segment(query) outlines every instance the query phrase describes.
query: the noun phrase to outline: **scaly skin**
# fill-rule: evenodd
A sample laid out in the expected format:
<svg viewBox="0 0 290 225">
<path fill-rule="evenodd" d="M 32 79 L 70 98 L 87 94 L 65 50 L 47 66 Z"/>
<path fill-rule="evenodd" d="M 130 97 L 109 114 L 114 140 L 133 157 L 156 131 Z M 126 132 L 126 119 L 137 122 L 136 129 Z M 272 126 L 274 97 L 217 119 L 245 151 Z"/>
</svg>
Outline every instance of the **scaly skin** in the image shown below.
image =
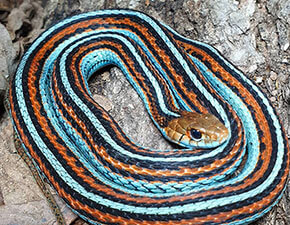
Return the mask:
<svg viewBox="0 0 290 225">
<path fill-rule="evenodd" d="M 247 224 L 265 214 L 278 202 L 285 188 L 289 172 L 289 150 L 288 141 L 274 109 L 267 98 L 257 86 L 219 54 L 215 49 L 206 44 L 184 38 L 165 25 L 140 12 L 124 10 L 105 10 L 78 15 L 60 22 L 43 33 L 31 46 L 23 57 L 11 82 L 9 93 L 10 112 L 15 129 L 27 155 L 31 158 L 41 173 L 47 178 L 58 194 L 78 215 L 93 224 Z M 148 112 L 154 123 L 163 135 L 169 139 L 172 133 L 185 149 L 171 150 L 147 149 L 132 142 L 108 113 L 93 100 L 88 89 L 87 81 L 92 74 L 106 65 L 115 65 L 119 67 L 141 97 Z M 193 146 L 185 136 L 199 138 L 200 132 L 203 139 Z M 246 153 L 245 165 L 239 174 L 234 176 L 235 169 L 239 166 Z M 200 116 L 201 123 L 192 127 L 192 123 Z M 178 129 L 174 132 L 170 132 L 168 127 Z M 178 135 L 181 130 L 184 135 Z"/>
</svg>

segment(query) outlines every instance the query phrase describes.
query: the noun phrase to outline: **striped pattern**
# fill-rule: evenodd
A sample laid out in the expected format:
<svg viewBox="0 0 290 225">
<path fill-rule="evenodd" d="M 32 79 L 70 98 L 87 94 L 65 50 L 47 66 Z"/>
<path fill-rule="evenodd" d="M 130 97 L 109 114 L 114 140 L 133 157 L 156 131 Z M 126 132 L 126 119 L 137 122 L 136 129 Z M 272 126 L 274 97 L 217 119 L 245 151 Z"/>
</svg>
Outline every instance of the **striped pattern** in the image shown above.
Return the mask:
<svg viewBox="0 0 290 225">
<path fill-rule="evenodd" d="M 35 165 L 50 182 L 63 200 L 81 217 L 93 224 L 246 224 L 260 217 L 271 209 L 281 196 L 285 187 L 289 171 L 289 149 L 286 137 L 275 111 L 263 93 L 249 80 L 209 45 L 184 38 L 170 28 L 139 12 L 123 10 L 105 10 L 78 15 L 60 22 L 43 33 L 31 46 L 23 57 L 12 80 L 9 93 L 10 111 L 15 128 L 27 154 L 33 161 Z M 180 117 L 184 111 L 213 114 L 223 122 L 230 132 L 228 140 L 219 147 L 210 146 L 207 150 L 187 148 L 180 150 L 169 150 L 147 149 L 137 145 L 128 138 L 110 115 L 92 99 L 87 82 L 90 76 L 100 68 L 112 64 L 118 66 L 141 97 L 150 116 L 157 127 L 166 138 L 164 130 L 170 120 Z M 232 176 L 246 154 L 245 165 L 237 176 Z"/>
</svg>

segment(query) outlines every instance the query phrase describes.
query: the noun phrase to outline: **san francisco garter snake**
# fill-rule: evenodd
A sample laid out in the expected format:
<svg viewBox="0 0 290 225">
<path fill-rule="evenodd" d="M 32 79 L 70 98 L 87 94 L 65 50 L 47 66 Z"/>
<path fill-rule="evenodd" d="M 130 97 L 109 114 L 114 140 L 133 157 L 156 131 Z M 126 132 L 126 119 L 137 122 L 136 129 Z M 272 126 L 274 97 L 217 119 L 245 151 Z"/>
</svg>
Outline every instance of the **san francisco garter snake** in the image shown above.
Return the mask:
<svg viewBox="0 0 290 225">
<path fill-rule="evenodd" d="M 275 111 L 266 97 L 256 85 L 232 65 L 211 46 L 197 41 L 186 39 L 167 26 L 140 12 L 125 10 L 104 10 L 77 15 L 61 21 L 44 32 L 36 39 L 23 57 L 11 82 L 9 92 L 9 104 L 11 117 L 16 131 L 27 155 L 55 189 L 60 197 L 71 207 L 73 211 L 92 224 L 246 224 L 264 215 L 280 198 L 284 190 L 289 172 L 289 149 L 287 139 Z M 109 114 L 92 99 L 87 81 L 94 72 L 107 65 L 115 65 L 119 67 L 140 96 L 152 120 L 164 137 L 184 147 L 184 149 L 169 150 L 147 149 L 132 142 Z M 238 175 L 232 176 L 241 162 L 245 157 L 245 164 Z"/>
</svg>

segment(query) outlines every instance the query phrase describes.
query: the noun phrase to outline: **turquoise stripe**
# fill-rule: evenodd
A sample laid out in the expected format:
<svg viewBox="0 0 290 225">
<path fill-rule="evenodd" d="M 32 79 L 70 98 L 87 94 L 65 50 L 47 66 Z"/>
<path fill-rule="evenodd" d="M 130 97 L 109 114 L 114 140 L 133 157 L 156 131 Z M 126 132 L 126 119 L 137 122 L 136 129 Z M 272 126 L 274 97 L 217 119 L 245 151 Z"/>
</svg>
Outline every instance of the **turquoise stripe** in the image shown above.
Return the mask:
<svg viewBox="0 0 290 225">
<path fill-rule="evenodd" d="M 97 65 L 100 63 L 98 62 L 107 62 L 111 59 L 111 63 L 117 64 L 121 68 L 124 66 L 117 56 L 115 56 L 112 52 L 108 51 L 102 51 L 98 50 L 100 51 L 95 51 L 85 57 L 82 61 L 83 65 L 88 65 L 87 62 L 90 61 L 92 65 Z M 105 128 L 103 127 L 101 123 L 90 110 L 87 106 L 88 115 L 87 116 L 95 126 L 95 129 L 99 131 L 101 135 L 106 132 Z M 190 182 L 186 182 L 178 188 L 183 188 L 186 192 L 190 188 L 192 189 L 196 187 L 204 189 L 204 183 L 210 183 L 211 181 L 209 178 L 207 181 L 197 182 L 198 183 Z M 66 57 L 62 56 L 60 64 L 64 66 L 60 70 L 62 73 L 61 77 L 65 86 L 66 90 L 73 91 L 69 83 L 68 78 L 65 72 L 65 66 L 64 68 Z M 150 189 L 154 188 L 156 189 L 151 191 L 160 193 L 160 189 L 158 189 L 158 186 L 164 186 L 160 183 L 155 186 L 151 187 L 152 184 L 148 184 L 144 182 L 132 182 L 134 187 L 139 187 L 144 192 L 144 188 L 140 185 L 142 185 Z M 103 136 L 104 139 L 109 138 L 111 139 L 105 141 L 110 144 L 115 149 L 117 149 L 124 154 L 128 154 L 125 152 L 128 150 L 121 148 L 118 144 L 112 145 L 113 141 L 108 133 L 107 135 Z M 68 55 L 72 50 L 76 48 L 83 43 L 91 39 L 91 37 L 74 44 L 63 54 Z M 161 188 L 170 192 L 174 190 L 169 185 Z M 82 101 L 79 98 L 75 99 L 71 94 L 73 101 L 77 104 Z M 86 104 L 82 102 L 78 107 L 84 109 L 86 106 Z M 112 37 L 112 34 L 108 35 L 99 35 L 99 37 Z M 129 182 L 125 181 L 120 177 L 117 177 L 125 184 Z M 154 194 L 147 193 L 143 193 L 144 195 L 155 196 Z M 82 70 L 87 71 L 91 69 L 86 69 L 81 66 Z M 171 186 L 176 186 L 178 183 L 172 183 Z M 146 158 L 143 156 L 137 156 L 141 159 Z M 169 193 L 163 193 L 167 196 L 169 196 Z M 225 174 L 220 177 L 224 178 Z M 98 69 L 98 66 L 97 67 L 94 69 Z M 216 176 L 214 179 L 217 180 Z M 127 190 L 120 188 L 125 191 Z M 123 71 L 127 73 L 126 70 Z M 101 131 L 99 130 L 101 126 Z M 102 52 L 102 54 L 99 53 Z"/>
<path fill-rule="evenodd" d="M 262 100 L 264 105 L 265 105 L 269 114 L 270 114 L 276 129 L 274 133 L 278 134 L 277 135 L 277 139 L 278 139 L 280 140 L 278 141 L 283 143 L 283 139 L 282 130 L 281 126 L 272 106 L 271 105 L 268 100 L 255 84 L 242 73 L 238 70 L 228 61 L 221 55 L 219 53 L 216 49 L 209 45 L 201 42 L 189 39 L 179 34 L 167 25 L 165 24 L 161 24 L 164 26 L 168 29 L 175 35 L 185 40 L 205 47 L 206 48 L 216 56 L 214 57 L 220 58 L 223 62 L 227 66 L 237 74 L 245 82 L 251 86 Z M 284 149 L 284 147 L 281 148 Z"/>
<path fill-rule="evenodd" d="M 262 100 L 271 116 L 275 127 L 277 137 L 278 149 L 277 159 L 273 170 L 267 179 L 257 187 L 248 191 L 234 196 L 224 197 L 214 199 L 180 206 L 164 207 L 159 208 L 153 207 L 136 207 L 115 202 L 108 200 L 87 191 L 76 181 L 70 176 L 50 151 L 38 133 L 32 122 L 27 110 L 23 96 L 22 79 L 21 75 L 27 59 L 32 53 L 35 48 L 55 29 L 71 21 L 87 17 L 91 15 L 119 14 L 120 10 L 111 10 L 93 13 L 89 13 L 74 17 L 58 24 L 44 33 L 32 46 L 27 52 L 23 58 L 20 64 L 15 77 L 16 91 L 16 96 L 19 103 L 20 111 L 26 126 L 29 130 L 34 141 L 43 153 L 59 175 L 68 185 L 79 193 L 102 205 L 111 206 L 109 207 L 128 212 L 142 213 L 148 215 L 164 215 L 188 212 L 209 209 L 241 201 L 261 193 L 265 191 L 274 181 L 278 174 L 283 162 L 284 150 L 284 146 L 280 123 L 276 117 L 273 109 L 268 101 L 255 85 L 242 74 L 237 71 L 237 74 L 246 82 L 252 86 Z M 176 159 L 172 158 L 162 158 L 155 159 L 151 157 L 146 157 L 133 154 L 123 149 L 115 143 L 100 122 L 95 117 L 91 117 L 92 113 L 86 105 L 79 99 L 70 86 L 66 77 L 62 75 L 63 83 L 67 86 L 67 90 L 75 101 L 89 118 L 94 122 L 96 129 L 99 129 L 106 141 L 119 151 L 126 154 L 130 157 L 142 160 L 145 159 L 153 161 L 162 161 L 171 162 L 169 161 L 197 160 L 208 157 L 222 150 L 222 147 L 208 154 L 198 157 L 194 156 L 189 158 L 180 158 Z M 257 148 L 259 147 L 256 132 L 251 134 L 250 141 L 255 147 L 249 149 L 250 153 L 251 159 L 257 161 L 258 153 Z M 156 23 L 148 17 L 145 17 L 144 14 L 127 12 L 128 15 L 137 15 L 145 20 L 154 27 L 154 28 L 167 42 L 167 37 Z M 221 184 L 226 185 L 242 179 L 253 170 L 253 166 L 245 167 L 243 172 L 237 177 Z M 207 75 L 209 80 L 214 84 L 222 87 L 224 92 L 225 86 L 212 78 L 212 74 L 208 73 L 203 64 L 194 59 L 202 71 Z M 217 102 L 199 83 L 202 92 L 214 105 L 218 105 Z M 183 66 L 191 78 L 193 82 L 197 82 L 196 78 L 187 65 L 183 62 Z M 227 127 L 229 127 L 229 122 L 221 106 L 216 110 L 221 113 L 222 117 L 225 122 Z M 251 117 L 246 120 L 245 129 L 255 128 Z M 248 111 L 243 104 L 233 104 L 236 109 L 244 110 L 245 115 L 249 115 Z M 231 68 L 236 71 L 231 65 L 209 46 L 204 45 L 218 56 Z M 182 59 L 177 50 L 168 43 L 171 47 L 174 54 L 182 61 Z M 68 53 L 62 55 L 61 61 L 63 64 Z M 44 68 L 48 71 L 50 70 L 50 65 Z M 61 71 L 65 69 L 62 64 Z M 261 215 L 269 209 L 268 207 Z M 231 93 L 226 88 L 226 92 Z M 236 98 L 233 94 L 231 98 Z M 56 50 L 55 54 L 60 53 Z M 244 222 L 248 222 L 245 218 Z M 254 165 L 253 161 L 251 163 Z"/>
<path fill-rule="evenodd" d="M 118 14 L 121 12 L 118 10 L 109 10 L 103 12 L 101 11 L 88 13 L 76 16 L 68 19 L 57 24 L 53 27 L 49 29 L 40 36 L 32 45 L 28 50 L 24 57 L 19 66 L 19 70 L 17 72 L 16 76 L 21 76 L 21 72 L 24 66 L 24 64 L 28 57 L 36 46 L 44 39 L 48 36 L 50 32 L 52 32 L 62 26 L 75 20 L 88 17 L 88 16 L 101 15 L 114 14 Z M 212 151 L 210 154 L 200 158 L 198 159 L 201 159 L 213 156 L 217 154 L 221 151 L 222 151 L 222 148 L 218 148 L 216 151 Z M 227 120 L 222 108 L 221 107 L 218 111 L 222 116 L 223 114 L 222 118 L 226 121 L 226 127 L 230 127 L 229 126 L 228 120 Z M 180 158 L 177 160 L 170 158 L 170 160 L 175 161 L 185 161 L 187 160 L 185 159 Z M 122 13 L 130 15 L 133 12 L 122 11 Z M 194 158 L 186 159 L 189 160 L 196 160 Z M 71 38 L 74 40 L 77 38 L 73 37 Z M 58 54 L 58 52 L 56 52 L 52 54 Z M 77 37 L 83 37 L 81 36 L 83 35 L 79 36 Z M 212 102 L 214 101 L 213 99 Z"/>
<path fill-rule="evenodd" d="M 256 164 L 252 161 L 254 158 L 256 163 L 258 156 L 259 153 L 256 148 L 259 148 L 259 143 L 258 136 L 256 132 L 256 128 L 253 119 L 249 120 L 250 117 L 246 116 L 245 117 L 243 113 L 246 112 L 246 115 L 249 115 L 249 112 L 246 106 L 243 106 L 242 113 L 240 108 L 243 105 L 240 103 L 237 105 L 234 101 L 243 102 L 233 93 L 223 94 L 224 89 L 225 90 L 229 91 L 229 88 L 224 85 L 219 88 L 220 84 L 210 73 L 208 69 L 198 60 L 191 56 L 190 56 L 198 66 L 204 73 L 205 76 L 208 76 L 208 80 L 213 84 L 214 84 L 215 88 L 220 89 L 219 94 L 224 96 L 222 97 L 232 102 L 231 104 L 240 118 L 242 118 L 243 123 L 246 128 L 246 133 L 248 142 L 251 142 L 246 146 L 249 148 L 248 152 L 249 156 L 244 169 L 237 177 L 237 181 L 243 180 L 242 179 L 253 170 Z M 173 33 L 183 39 L 187 41 L 201 45 L 205 47 L 215 54 L 219 58 L 232 70 L 236 72 L 243 80 L 251 86 L 262 100 L 264 105 L 267 107 L 267 110 L 271 116 L 275 127 L 275 132 L 278 144 L 277 148 L 279 157 L 282 158 L 284 154 L 285 147 L 283 141 L 282 129 L 277 117 L 276 116 L 273 108 L 270 104 L 268 100 L 255 84 L 233 66 L 224 58 L 212 47 L 204 43 L 192 40 L 184 37 L 176 32 L 168 26 L 163 25 Z M 281 168 L 281 164 L 276 162 L 275 168 Z M 253 145 L 257 146 L 255 149 Z M 235 100 L 231 99 L 234 98 Z"/>
<path fill-rule="evenodd" d="M 160 26 L 156 24 L 156 22 L 149 17 L 141 13 L 135 12 L 131 14 L 137 16 L 147 22 L 155 30 L 168 46 L 174 56 L 175 56 L 182 66 L 186 73 L 191 79 L 194 84 L 198 87 L 200 91 L 206 98 L 210 102 L 211 102 L 221 117 L 227 129 L 231 126 L 226 115 L 223 108 L 218 102 L 203 86 L 192 72 L 189 66 L 183 58 L 182 56 L 170 40 L 169 40 L 167 35 L 165 34 Z M 231 136 L 229 133 L 229 137 Z M 230 128 L 229 131 L 230 133 Z"/>
<path fill-rule="evenodd" d="M 189 55 L 193 61 L 217 92 L 220 95 L 232 106 L 234 110 L 242 121 L 246 136 L 247 147 L 247 151 L 248 155 L 247 162 L 240 173 L 235 177 L 231 179 L 226 182 L 222 183 L 222 185 L 228 185 L 234 183 L 244 180 L 249 174 L 253 172 L 255 168 L 258 161 L 259 153 L 259 141 L 257 132 L 256 127 L 251 114 L 246 106 L 240 98 L 228 87 L 218 80 L 202 62 L 195 58 Z M 213 187 L 219 187 L 222 186 L 218 184 Z"/>
<path fill-rule="evenodd" d="M 200 210 L 217 207 L 244 200 L 262 192 L 266 190 L 269 185 L 273 182 L 278 173 L 280 168 L 275 167 L 271 174 L 273 174 L 269 178 L 256 188 L 238 195 L 222 198 L 200 202 L 192 204 L 187 204 L 183 206 L 177 206 L 157 208 L 146 208 L 140 207 L 134 212 L 138 213 L 151 214 L 158 214 L 162 215 L 175 213 L 187 212 Z M 99 122 L 91 113 L 89 109 L 78 97 L 74 92 L 71 87 L 66 77 L 62 75 L 62 82 L 66 85 L 66 89 L 70 94 L 70 95 L 78 106 L 83 109 L 83 112 L 92 120 L 95 125 L 96 129 L 101 133 L 108 143 L 113 144 L 112 146 L 121 152 L 123 149 L 119 149 L 112 139 L 106 139 L 111 137 L 110 136 Z M 65 52 L 61 58 L 61 65 L 64 65 L 65 59 L 69 53 Z M 281 156 L 277 160 L 279 166 L 282 162 L 282 158 Z M 60 71 L 65 71 L 65 67 L 61 66 Z M 225 185 L 228 182 L 224 182 Z M 131 207 L 130 205 L 126 207 Z"/>
</svg>

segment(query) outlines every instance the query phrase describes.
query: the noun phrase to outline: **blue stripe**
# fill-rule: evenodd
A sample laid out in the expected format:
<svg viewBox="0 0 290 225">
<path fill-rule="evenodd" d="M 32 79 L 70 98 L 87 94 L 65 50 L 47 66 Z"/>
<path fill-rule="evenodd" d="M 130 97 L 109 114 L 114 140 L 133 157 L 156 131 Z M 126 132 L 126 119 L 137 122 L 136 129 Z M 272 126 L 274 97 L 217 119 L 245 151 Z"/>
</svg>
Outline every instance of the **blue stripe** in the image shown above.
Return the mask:
<svg viewBox="0 0 290 225">
<path fill-rule="evenodd" d="M 84 39 L 80 42 L 78 42 L 71 46 L 62 56 L 60 64 L 62 66 L 60 69 L 61 73 L 61 78 L 65 86 L 65 90 L 69 91 L 70 95 L 72 99 L 78 107 L 84 110 L 85 108 L 86 115 L 88 120 L 91 120 L 91 123 L 95 125 L 95 129 L 102 135 L 106 142 L 123 154 L 127 155 L 132 157 L 132 153 L 129 152 L 131 155 L 128 155 L 128 150 L 124 149 L 116 143 L 112 144 L 114 142 L 113 140 L 101 123 L 93 113 L 86 105 L 86 104 L 81 101 L 73 91 L 70 85 L 66 72 L 65 66 L 66 56 L 74 49 L 78 47 L 83 43 L 87 41 L 87 39 Z M 109 51 L 104 51 L 100 54 L 101 51 L 95 51 L 85 57 L 82 62 L 86 65 L 86 61 L 89 60 L 93 65 L 98 65 L 98 61 L 102 62 L 111 60 L 111 62 L 116 64 L 120 67 L 123 67 L 122 63 L 117 56 L 113 53 Z M 192 182 L 184 182 L 180 188 L 184 188 L 184 192 L 195 187 L 204 188 L 204 186 L 200 186 L 202 182 L 202 184 L 212 182 L 209 178 L 207 181 L 197 182 L 196 183 Z M 144 182 L 139 183 L 131 181 L 137 189 L 139 185 L 142 190 L 142 185 L 150 189 L 154 188 L 157 190 L 151 190 L 160 193 L 160 189 L 151 186 L 149 186 L 153 184 L 148 184 Z M 141 160 L 144 159 L 148 159 L 149 157 L 134 155 L 136 159 L 137 158 Z M 112 34 L 108 35 L 100 35 L 97 37 L 112 37 Z M 170 186 L 166 186 L 169 192 L 173 191 Z M 154 196 L 154 194 L 146 193 L 142 193 L 145 195 Z M 151 161 L 153 159 L 160 161 L 161 158 L 157 159 L 150 157 Z M 178 184 L 175 182 L 169 185 L 174 186 Z M 163 159 L 169 159 L 167 158 L 162 158 L 161 157 L 162 161 L 168 161 Z M 188 161 L 188 158 L 184 158 L 182 159 Z M 161 184 L 156 184 L 156 186 L 161 186 Z M 170 193 L 165 193 L 166 197 Z M 127 183 L 125 180 L 121 182 Z M 117 178 L 122 180 L 121 177 Z M 88 40 L 91 40 L 91 36 Z M 217 178 L 215 176 L 215 181 Z"/>
<path fill-rule="evenodd" d="M 191 56 L 190 56 L 199 67 L 203 71 L 205 76 L 208 76 L 208 80 L 214 84 L 215 88 L 219 89 L 219 94 L 229 101 L 236 112 L 242 120 L 244 125 L 247 130 L 246 134 L 248 139 L 251 144 L 248 145 L 248 148 L 250 148 L 249 153 L 250 154 L 246 163 L 246 167 L 240 175 L 244 173 L 249 174 L 253 169 L 255 165 L 251 159 L 257 159 L 259 152 L 251 152 L 253 147 L 253 151 L 256 151 L 252 145 L 254 143 L 257 147 L 259 143 L 255 125 L 252 119 L 249 121 L 249 112 L 245 105 L 241 111 L 240 107 L 243 105 L 243 101 L 236 96 L 233 92 L 228 94 L 229 88 L 223 85 L 220 89 L 219 86 L 218 80 L 213 77 L 203 63 Z M 262 99 L 263 103 L 267 108 L 268 113 L 271 115 L 275 129 L 274 134 L 275 132 L 278 144 L 277 149 L 279 158 L 282 159 L 284 154 L 285 147 L 283 141 L 282 129 L 278 119 L 274 112 L 273 108 L 270 104 L 268 100 L 255 84 L 242 73 L 233 66 L 212 47 L 204 43 L 189 39 L 184 37 L 176 32 L 168 26 L 163 24 L 169 30 L 180 38 L 193 43 L 203 46 L 213 53 L 216 57 L 221 59 L 225 64 L 239 76 L 243 79 L 243 81 L 249 84 L 259 96 Z M 281 168 L 281 164 L 276 162 L 276 167 Z M 243 116 L 245 112 L 247 116 Z M 225 93 L 222 92 L 226 89 Z M 234 98 L 235 100 L 231 99 Z"/>
<path fill-rule="evenodd" d="M 173 206 L 169 208 L 168 207 L 156 208 L 152 208 L 152 213 L 165 214 L 172 214 L 172 210 L 176 213 L 195 211 L 210 208 L 226 205 L 230 203 L 241 201 L 260 193 L 267 189 L 267 188 L 274 180 L 278 173 L 280 168 L 275 167 L 272 173 L 273 175 L 269 177 L 269 179 L 264 182 L 256 188 L 247 192 L 234 196 L 224 198 L 216 199 L 198 203 L 185 205 L 186 206 Z M 87 106 L 82 102 L 74 92 L 71 87 L 66 77 L 63 73 L 62 80 L 65 85 L 67 90 L 74 101 L 82 109 L 89 119 L 90 117 L 95 126 L 95 128 L 100 131 L 100 132 L 108 143 L 113 143 L 112 147 L 121 152 L 125 149 L 120 149 L 118 145 L 111 139 L 109 134 L 107 133 L 105 129 L 94 116 Z M 143 213 L 147 214 L 150 212 L 150 208 L 145 208 L 141 207 L 135 212 L 139 213 Z M 65 65 L 65 59 L 69 53 L 65 52 L 61 58 L 61 65 Z M 278 165 L 281 165 L 282 161 L 282 157 L 277 158 Z M 228 180 L 222 184 L 233 183 L 233 180 Z M 61 67 L 59 71 L 65 71 L 65 67 Z M 70 52 L 73 48 L 67 51 Z"/>
<path fill-rule="evenodd" d="M 210 46 L 204 45 L 219 57 L 246 82 L 250 84 L 262 100 L 271 116 L 275 127 L 276 132 L 278 154 L 274 169 L 266 180 L 256 188 L 238 195 L 219 198 L 180 206 L 164 207 L 159 208 L 151 207 L 136 207 L 115 202 L 103 198 L 87 191 L 76 181 L 68 174 L 59 161 L 54 156 L 39 135 L 33 124 L 27 109 L 24 98 L 21 78 L 23 69 L 28 58 L 32 54 L 34 49 L 54 30 L 72 21 L 92 15 L 98 15 L 119 14 L 120 10 L 109 10 L 99 12 L 83 14 L 64 21 L 58 24 L 44 33 L 32 46 L 27 52 L 23 58 L 16 73 L 15 80 L 17 101 L 19 102 L 20 111 L 26 126 L 29 130 L 34 141 L 50 163 L 56 170 L 60 177 L 74 190 L 99 204 L 108 206 L 122 211 L 140 213 L 148 215 L 164 215 L 203 210 L 238 202 L 252 197 L 265 191 L 274 181 L 280 169 L 283 162 L 284 150 L 284 146 L 280 123 L 276 117 L 273 109 L 268 101 L 255 85 L 242 74 L 237 71 Z M 199 157 L 195 156 L 188 158 L 161 158 L 155 159 L 151 157 L 140 156 L 132 153 L 122 148 L 116 143 L 112 139 L 106 130 L 93 114 L 72 89 L 65 74 L 63 73 L 62 80 L 66 87 L 66 89 L 74 101 L 91 120 L 107 142 L 114 148 L 130 157 L 142 160 L 160 161 L 169 162 L 191 161 L 211 156 L 223 150 L 220 148 L 208 154 Z M 240 104 L 233 103 L 233 107 L 247 116 L 242 115 L 242 119 L 245 123 L 245 129 L 253 129 L 254 133 L 250 133 L 250 141 L 254 146 L 248 145 L 251 163 L 248 163 L 253 166 L 246 167 L 238 177 L 222 183 L 218 186 L 227 185 L 241 180 L 246 176 L 254 169 L 253 158 L 257 163 L 258 153 L 258 143 L 257 134 L 255 131 L 254 123 L 247 108 L 239 100 Z M 222 107 L 218 105 L 217 101 L 206 91 L 198 81 L 186 63 L 182 63 L 184 68 L 193 82 L 202 89 L 201 91 L 214 105 L 218 106 L 217 110 L 221 115 L 226 124 L 226 128 L 230 126 Z M 138 16 L 148 22 L 161 36 L 169 46 L 180 61 L 184 61 L 178 51 L 169 41 L 159 26 L 152 20 L 144 14 L 121 11 L 125 14 Z M 221 83 L 217 80 L 212 78 L 212 74 L 208 72 L 203 64 L 193 58 L 194 61 L 204 73 L 208 76 L 208 80 L 212 80 L 212 84 L 219 86 L 224 91 L 231 96 L 228 100 L 231 101 L 238 98 L 232 93 Z M 51 62 L 60 52 L 65 45 L 61 45 L 56 50 L 49 58 L 45 64 L 44 71 L 51 71 Z M 64 53 L 61 58 L 61 71 L 65 71 L 64 63 L 67 56 L 74 46 L 72 46 L 69 50 Z M 86 166 L 93 171 L 94 170 L 85 159 L 79 154 Z M 130 48 L 134 53 L 138 61 L 138 57 L 132 46 Z M 150 74 L 147 76 L 151 77 L 152 83 L 155 83 Z M 69 43 L 75 39 L 71 39 L 65 43 Z M 75 146 L 70 141 L 68 145 Z M 77 155 L 79 151 L 75 151 Z M 263 213 L 270 209 L 268 208 Z M 129 46 L 129 43 L 125 43 Z"/>
</svg>

